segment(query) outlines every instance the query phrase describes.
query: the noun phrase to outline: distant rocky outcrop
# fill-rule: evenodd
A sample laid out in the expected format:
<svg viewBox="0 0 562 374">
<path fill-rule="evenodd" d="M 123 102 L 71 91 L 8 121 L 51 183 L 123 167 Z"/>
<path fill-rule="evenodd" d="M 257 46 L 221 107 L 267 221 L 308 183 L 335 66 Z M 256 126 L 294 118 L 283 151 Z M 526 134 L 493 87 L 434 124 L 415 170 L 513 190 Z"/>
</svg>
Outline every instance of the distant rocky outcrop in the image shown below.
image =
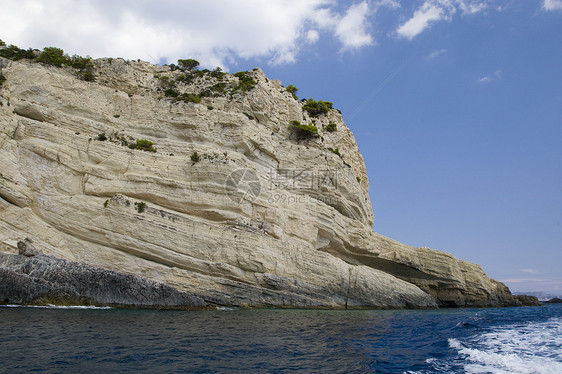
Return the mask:
<svg viewBox="0 0 562 374">
<path fill-rule="evenodd" d="M 547 301 L 544 302 L 546 303 L 551 303 L 553 304 L 562 303 L 562 299 L 558 298 L 553 298 Z"/>
<path fill-rule="evenodd" d="M 538 298 L 534 296 L 526 295 L 515 295 L 516 299 L 520 302 L 522 306 L 538 306 L 542 305 Z"/>
<path fill-rule="evenodd" d="M 381 308 L 522 305 L 503 284 L 487 277 L 480 267 L 438 250 L 410 247 L 373 232 L 373 220 L 365 166 L 353 135 L 331 103 L 311 100 L 301 102 L 278 81 L 268 79 L 260 69 L 235 74 L 153 65 L 145 62 L 106 58 L 89 62 L 87 77 L 71 66 L 53 67 L 26 59 L 15 61 L 0 57 L 0 71 L 4 79 L 0 92 L 0 250 L 22 256 L 2 255 L 2 299 L 38 302 L 40 294 L 52 284 L 56 298 L 128 305 L 141 305 L 134 297 L 128 301 L 125 292 L 138 293 L 137 282 L 156 282 L 140 301 L 153 304 L 209 305 L 344 308 Z M 96 283 L 89 279 L 106 279 L 104 273 L 94 269 L 105 269 L 117 279 L 98 287 L 115 287 L 92 297 Z M 24 272 L 30 266 L 56 270 Z M 87 283 L 86 289 L 78 289 L 76 278 Z M 162 283 L 174 289 L 162 291 Z M 114 298 L 115 289 L 124 290 Z M 18 284 L 23 292 L 18 300 Z"/>
</svg>

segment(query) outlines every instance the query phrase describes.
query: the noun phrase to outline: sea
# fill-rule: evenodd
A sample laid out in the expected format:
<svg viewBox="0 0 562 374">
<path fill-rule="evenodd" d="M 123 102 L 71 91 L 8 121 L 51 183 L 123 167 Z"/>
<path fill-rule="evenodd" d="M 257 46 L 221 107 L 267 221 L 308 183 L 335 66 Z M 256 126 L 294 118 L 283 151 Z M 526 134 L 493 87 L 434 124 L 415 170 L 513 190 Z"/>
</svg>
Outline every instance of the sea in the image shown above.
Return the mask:
<svg viewBox="0 0 562 374">
<path fill-rule="evenodd" d="M 112 309 L 81 307 L 30 307 L 0 306 L 0 373 L 321 373 L 562 373 L 562 304 L 538 307 L 418 310 L 300 310 L 220 308 L 212 311 L 181 311 L 138 309 Z"/>
</svg>

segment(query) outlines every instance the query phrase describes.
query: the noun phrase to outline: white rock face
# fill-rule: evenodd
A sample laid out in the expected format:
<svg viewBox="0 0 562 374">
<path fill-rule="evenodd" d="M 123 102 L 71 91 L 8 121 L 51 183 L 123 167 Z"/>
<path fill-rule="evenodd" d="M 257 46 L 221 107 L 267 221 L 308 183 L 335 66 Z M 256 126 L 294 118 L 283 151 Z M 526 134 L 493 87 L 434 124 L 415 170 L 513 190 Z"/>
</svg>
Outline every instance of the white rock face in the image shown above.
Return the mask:
<svg viewBox="0 0 562 374">
<path fill-rule="evenodd" d="M 237 85 L 240 78 L 227 74 L 221 81 L 210 76 L 194 77 L 191 83 L 181 82 L 183 72 L 142 62 L 128 62 L 120 59 L 95 61 L 97 82 L 79 81 L 71 68 L 57 68 L 26 61 L 15 62 L 0 58 L 1 73 L 7 78 L 0 90 L 0 250 L 17 254 L 16 242 L 30 237 L 36 249 L 47 254 L 116 271 L 133 273 L 204 297 L 207 303 L 225 305 L 350 308 L 355 307 L 425 307 L 439 305 L 496 305 L 517 303 L 504 285 L 487 277 L 481 268 L 439 251 L 407 246 L 372 232 L 373 218 L 364 163 L 353 136 L 336 109 L 313 119 L 278 81 L 268 80 L 259 69 L 248 73 L 258 84 L 251 90 L 205 97 L 198 103 L 171 100 L 164 95 L 171 86 L 180 93 L 197 93 L 222 82 L 228 91 Z M 291 122 L 296 120 L 304 124 L 312 123 L 318 128 L 319 138 L 299 139 Z M 127 147 L 139 138 L 153 142 L 156 153 Z M 328 123 L 336 123 L 337 131 L 327 131 Z M 201 160 L 191 161 L 195 151 Z"/>
</svg>

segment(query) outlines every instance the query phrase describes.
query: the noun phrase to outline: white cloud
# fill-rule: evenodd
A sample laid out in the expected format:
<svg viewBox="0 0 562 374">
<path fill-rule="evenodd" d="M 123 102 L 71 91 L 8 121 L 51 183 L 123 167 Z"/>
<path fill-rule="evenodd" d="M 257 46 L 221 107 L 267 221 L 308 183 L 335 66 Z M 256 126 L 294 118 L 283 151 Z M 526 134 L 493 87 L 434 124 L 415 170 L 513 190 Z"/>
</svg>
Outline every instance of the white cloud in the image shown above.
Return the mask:
<svg viewBox="0 0 562 374">
<path fill-rule="evenodd" d="M 493 74 L 485 76 L 479 78 L 478 81 L 484 83 L 490 82 L 497 79 L 501 78 L 502 72 L 502 70 L 498 70 L 493 73 Z"/>
<path fill-rule="evenodd" d="M 469 14 L 469 15 L 478 13 L 488 8 L 488 4 L 487 1 L 471 0 L 456 0 L 456 2 L 459 8 L 462 12 L 464 14 Z"/>
<path fill-rule="evenodd" d="M 443 54 L 447 52 L 447 49 L 438 49 L 440 50 L 435 50 L 431 51 L 428 55 L 425 56 L 426 60 L 432 60 Z"/>
<path fill-rule="evenodd" d="M 412 17 L 398 27 L 396 31 L 397 35 L 403 38 L 412 39 L 426 30 L 433 24 L 440 21 L 451 21 L 455 13 L 460 10 L 463 15 L 473 15 L 482 12 L 489 8 L 489 0 L 425 0 L 423 4 L 415 11 Z M 562 0 L 550 0 L 553 1 L 562 1 Z"/>
<path fill-rule="evenodd" d="M 368 2 L 364 1 L 363 2 L 352 6 L 348 9 L 344 17 L 339 20 L 335 29 L 335 34 L 339 39 L 343 45 L 343 49 L 356 49 L 373 44 L 374 41 L 371 35 L 366 31 L 368 23 L 367 22 L 367 17 L 369 10 Z"/>
<path fill-rule="evenodd" d="M 525 269 L 520 269 L 521 272 L 532 274 L 538 274 L 538 272 L 536 270 L 528 268 L 523 268 Z"/>
<path fill-rule="evenodd" d="M 343 50 L 356 49 L 375 43 L 369 32 L 369 4 L 364 1 L 346 8 L 341 14 L 334 10 L 335 0 L 241 0 L 234 2 L 226 0 L 189 1 L 163 0 L 156 2 L 145 0 L 125 0 L 114 2 L 109 6 L 102 0 L 81 1 L 77 0 L 52 0 L 47 4 L 38 0 L 4 0 L 0 17 L 0 34 L 4 41 L 23 47 L 42 48 L 46 46 L 57 46 L 72 54 L 90 54 L 94 57 L 112 56 L 133 59 L 139 58 L 154 62 L 164 59 L 174 63 L 179 58 L 197 58 L 205 67 L 224 66 L 238 59 L 265 59 L 273 64 L 292 62 L 296 60 L 302 47 L 307 43 L 317 42 L 324 34 L 334 35 L 341 44 Z"/>
<path fill-rule="evenodd" d="M 319 40 L 320 36 L 319 32 L 316 30 L 309 30 L 306 37 L 307 41 L 312 44 L 317 42 Z"/>
<path fill-rule="evenodd" d="M 548 11 L 557 10 L 562 10 L 562 0 L 544 0 L 543 7 L 544 9 Z"/>
<path fill-rule="evenodd" d="M 401 37 L 406 38 L 411 40 L 428 28 L 429 28 L 432 23 L 443 20 L 451 20 L 452 16 L 456 10 L 451 1 L 449 0 L 426 0 L 422 6 L 416 11 L 412 17 L 398 28 L 396 32 Z"/>
</svg>

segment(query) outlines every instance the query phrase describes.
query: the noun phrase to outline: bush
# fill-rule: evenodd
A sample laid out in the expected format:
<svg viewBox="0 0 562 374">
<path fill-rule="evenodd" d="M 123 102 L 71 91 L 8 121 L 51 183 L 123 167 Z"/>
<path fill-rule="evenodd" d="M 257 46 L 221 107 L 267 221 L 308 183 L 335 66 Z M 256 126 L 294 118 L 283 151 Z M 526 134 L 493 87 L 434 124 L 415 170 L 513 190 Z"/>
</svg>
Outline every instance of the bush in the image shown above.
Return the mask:
<svg viewBox="0 0 562 374">
<path fill-rule="evenodd" d="M 189 93 L 185 93 L 178 96 L 177 99 L 182 101 L 187 102 L 200 103 L 201 101 L 201 97 L 195 94 Z"/>
<path fill-rule="evenodd" d="M 257 84 L 257 83 L 253 78 L 248 75 L 248 72 L 244 71 L 242 72 L 238 72 L 233 75 L 239 79 L 239 83 L 234 89 L 235 91 L 240 90 L 243 92 L 246 92 L 254 88 Z"/>
<path fill-rule="evenodd" d="M 224 73 L 220 67 L 218 67 L 210 73 L 210 75 L 220 81 L 221 80 L 223 79 L 226 74 L 227 73 Z"/>
<path fill-rule="evenodd" d="M 0 50 L 0 56 L 16 61 L 22 59 L 35 59 L 35 52 L 30 48 L 26 50 L 21 49 L 14 45 L 9 45 L 9 46 Z"/>
<path fill-rule="evenodd" d="M 6 46 L 6 43 L 4 42 L 0 39 L 0 47 L 2 47 Z"/>
<path fill-rule="evenodd" d="M 101 141 L 106 141 L 107 139 L 107 137 L 105 133 L 101 133 L 97 136 L 96 140 Z"/>
<path fill-rule="evenodd" d="M 77 55 L 73 55 L 71 59 L 71 63 L 70 65 L 74 68 L 81 70 L 84 70 L 89 68 L 93 68 L 93 63 L 91 58 L 89 57 L 84 57 Z"/>
<path fill-rule="evenodd" d="M 300 121 L 295 120 L 291 121 L 291 123 L 292 127 L 293 126 L 297 133 L 298 138 L 301 139 L 308 139 L 314 137 L 318 137 L 318 129 L 311 123 L 307 125 L 304 125 L 299 122 Z"/>
<path fill-rule="evenodd" d="M 194 77 L 194 75 L 190 73 L 181 73 L 176 79 L 177 82 L 183 82 L 187 84 L 191 83 Z"/>
<path fill-rule="evenodd" d="M 286 88 L 286 92 L 287 92 L 291 93 L 294 99 L 297 100 L 298 100 L 296 93 L 298 90 L 298 88 L 291 84 Z"/>
<path fill-rule="evenodd" d="M 179 59 L 178 62 L 178 64 L 181 70 L 192 70 L 196 68 L 200 65 L 198 61 L 193 59 L 189 59 L 183 60 L 185 59 Z"/>
<path fill-rule="evenodd" d="M 196 151 L 192 153 L 190 158 L 192 162 L 196 163 L 200 161 L 200 157 Z"/>
<path fill-rule="evenodd" d="M 6 80 L 5 76 L 0 72 L 0 88 Z"/>
<path fill-rule="evenodd" d="M 316 117 L 317 117 L 322 114 L 328 113 L 330 109 L 332 109 L 333 104 L 330 102 L 320 100 L 317 102 L 311 98 L 309 99 L 308 99 L 303 107 L 303 109 L 307 111 L 311 116 Z"/>
<path fill-rule="evenodd" d="M 167 97 L 172 97 L 176 98 L 181 94 L 178 91 L 173 88 L 169 88 L 164 91 L 164 95 Z"/>
<path fill-rule="evenodd" d="M 48 65 L 52 65 L 57 67 L 61 67 L 63 65 L 71 65 L 72 63 L 71 59 L 66 55 L 65 55 L 63 50 L 59 48 L 53 47 L 45 47 L 38 57 L 37 56 L 37 61 Z"/>
<path fill-rule="evenodd" d="M 135 202 L 134 204 L 136 209 L 138 213 L 143 213 L 146 208 L 146 203 L 144 202 Z"/>
<path fill-rule="evenodd" d="M 337 131 L 337 124 L 333 123 L 329 123 L 326 127 L 326 130 L 329 132 L 333 132 Z"/>
<path fill-rule="evenodd" d="M 137 139 L 135 143 L 128 144 L 130 149 L 134 149 L 141 150 L 151 152 L 156 152 L 156 148 L 153 147 L 154 143 L 150 141 L 145 139 Z"/>
<path fill-rule="evenodd" d="M 95 81 L 95 76 L 92 70 L 86 70 L 82 72 L 79 72 L 79 74 L 78 74 L 80 78 L 86 81 L 93 82 Z"/>
</svg>

